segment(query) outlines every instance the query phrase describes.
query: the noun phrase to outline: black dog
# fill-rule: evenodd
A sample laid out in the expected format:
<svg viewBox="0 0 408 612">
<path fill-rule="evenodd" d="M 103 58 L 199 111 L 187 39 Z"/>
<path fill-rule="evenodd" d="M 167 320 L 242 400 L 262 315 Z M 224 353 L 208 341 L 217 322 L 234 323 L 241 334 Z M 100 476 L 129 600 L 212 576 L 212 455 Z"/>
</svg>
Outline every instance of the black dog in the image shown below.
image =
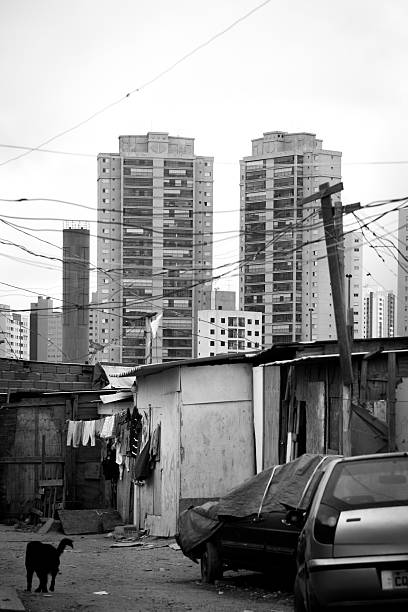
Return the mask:
<svg viewBox="0 0 408 612">
<path fill-rule="evenodd" d="M 31 591 L 33 573 L 35 572 L 39 579 L 39 585 L 35 592 L 47 592 L 48 575 L 51 575 L 50 591 L 54 591 L 55 585 L 55 579 L 59 570 L 60 560 L 60 556 L 63 552 L 66 546 L 73 548 L 73 543 L 71 539 L 63 538 L 56 549 L 52 544 L 45 544 L 38 541 L 33 541 L 28 543 L 26 549 L 25 565 L 27 572 L 27 591 Z"/>
</svg>

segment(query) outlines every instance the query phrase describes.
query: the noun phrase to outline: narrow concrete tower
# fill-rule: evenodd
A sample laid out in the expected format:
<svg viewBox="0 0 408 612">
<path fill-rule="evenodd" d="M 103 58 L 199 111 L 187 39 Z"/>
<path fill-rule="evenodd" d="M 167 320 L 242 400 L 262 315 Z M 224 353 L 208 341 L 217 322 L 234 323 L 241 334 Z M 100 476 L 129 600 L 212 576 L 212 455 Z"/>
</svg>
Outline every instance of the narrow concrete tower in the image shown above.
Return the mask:
<svg viewBox="0 0 408 612">
<path fill-rule="evenodd" d="M 63 232 L 63 347 L 64 361 L 82 363 L 88 362 L 89 344 L 89 257 L 90 243 L 89 224 L 85 222 L 65 222 Z"/>
</svg>

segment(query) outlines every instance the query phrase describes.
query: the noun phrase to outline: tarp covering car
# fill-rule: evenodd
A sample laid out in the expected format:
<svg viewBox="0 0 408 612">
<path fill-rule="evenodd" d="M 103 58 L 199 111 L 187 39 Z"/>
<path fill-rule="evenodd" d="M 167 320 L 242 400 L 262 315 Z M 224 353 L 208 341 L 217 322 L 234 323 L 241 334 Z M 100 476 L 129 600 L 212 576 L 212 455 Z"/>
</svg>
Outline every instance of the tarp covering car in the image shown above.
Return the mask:
<svg viewBox="0 0 408 612">
<path fill-rule="evenodd" d="M 198 547 L 212 537 L 222 525 L 223 521 L 230 517 L 241 518 L 266 512 L 281 511 L 286 507 L 306 507 L 308 503 L 308 497 L 311 493 L 309 489 L 303 493 L 319 465 L 336 457 L 316 454 L 305 454 L 300 457 L 286 464 L 271 467 L 251 478 L 232 490 L 217 502 L 211 502 L 185 510 L 179 517 L 179 532 L 177 536 L 177 540 L 184 554 L 192 558 L 198 557 L 197 551 Z"/>
</svg>

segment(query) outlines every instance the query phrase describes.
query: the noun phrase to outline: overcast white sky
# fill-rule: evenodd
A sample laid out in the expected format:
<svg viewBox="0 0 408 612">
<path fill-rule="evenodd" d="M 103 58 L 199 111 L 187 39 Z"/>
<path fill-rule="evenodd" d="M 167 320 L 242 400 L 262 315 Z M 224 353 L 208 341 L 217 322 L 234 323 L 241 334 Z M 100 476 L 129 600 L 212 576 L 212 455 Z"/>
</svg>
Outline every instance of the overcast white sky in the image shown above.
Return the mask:
<svg viewBox="0 0 408 612">
<path fill-rule="evenodd" d="M 96 207 L 96 153 L 118 151 L 118 135 L 162 131 L 195 138 L 196 154 L 215 156 L 215 232 L 238 230 L 239 188 L 239 159 L 251 153 L 251 140 L 270 130 L 314 132 L 326 148 L 343 152 L 343 203 L 371 201 L 408 195 L 407 164 L 370 164 L 366 162 L 408 161 L 407 80 L 408 50 L 407 28 L 408 4 L 405 0 L 322 0 L 285 2 L 273 0 L 166 74 L 76 130 L 49 143 L 45 148 L 93 155 L 80 157 L 36 152 L 0 167 L 0 198 L 54 198 Z M 144 84 L 206 40 L 260 4 L 261 0 L 116 0 L 0 0 L 0 144 L 33 147 L 67 129 Z M 55 261 L 41 259 L 18 248 L 0 243 L 0 280 L 45 295 L 61 297 L 61 266 Z M 62 222 L 25 220 L 29 217 L 96 220 L 96 213 L 56 202 L 0 203 L 0 219 L 17 223 L 44 240 L 62 247 Z M 43 255 L 61 257 L 61 249 L 38 241 L 0 222 L 0 240 L 10 240 Z M 388 259 L 385 267 L 369 248 L 363 266 L 387 288 L 395 288 L 396 265 Z M 238 244 L 233 235 L 216 233 L 214 266 L 238 258 Z M 35 296 L 0 284 L 0 302 L 26 309 Z M 382 222 L 386 230 L 373 226 L 378 233 L 397 229 L 396 215 L 387 215 Z M 23 151 L 0 146 L 0 164 Z M 235 288 L 235 280 L 222 282 L 222 288 Z M 19 216 L 24 220 L 6 219 L 4 215 Z M 95 248 L 91 256 L 96 265 Z"/>
</svg>

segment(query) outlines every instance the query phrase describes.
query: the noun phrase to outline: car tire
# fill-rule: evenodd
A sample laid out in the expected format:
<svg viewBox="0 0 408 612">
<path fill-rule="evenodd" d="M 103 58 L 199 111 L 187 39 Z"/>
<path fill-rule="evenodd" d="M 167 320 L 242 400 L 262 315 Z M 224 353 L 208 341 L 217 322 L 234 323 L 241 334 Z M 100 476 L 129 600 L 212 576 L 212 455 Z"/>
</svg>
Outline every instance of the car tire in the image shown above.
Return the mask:
<svg viewBox="0 0 408 612">
<path fill-rule="evenodd" d="M 298 579 L 298 577 L 296 577 L 294 587 L 294 612 L 308 612 L 308 611 L 305 605 L 302 594 L 299 584 Z"/>
<path fill-rule="evenodd" d="M 215 582 L 215 580 L 222 578 L 223 571 L 222 570 L 222 563 L 217 546 L 214 542 L 208 541 L 205 546 L 205 549 L 201 557 L 201 572 L 202 582 L 211 584 Z"/>
<path fill-rule="evenodd" d="M 307 601 L 304 600 L 300 587 L 298 577 L 296 577 L 294 588 L 294 612 L 325 612 L 325 608 L 323 608 L 312 600 L 308 591 L 308 586 L 306 581 L 306 593 Z"/>
</svg>

